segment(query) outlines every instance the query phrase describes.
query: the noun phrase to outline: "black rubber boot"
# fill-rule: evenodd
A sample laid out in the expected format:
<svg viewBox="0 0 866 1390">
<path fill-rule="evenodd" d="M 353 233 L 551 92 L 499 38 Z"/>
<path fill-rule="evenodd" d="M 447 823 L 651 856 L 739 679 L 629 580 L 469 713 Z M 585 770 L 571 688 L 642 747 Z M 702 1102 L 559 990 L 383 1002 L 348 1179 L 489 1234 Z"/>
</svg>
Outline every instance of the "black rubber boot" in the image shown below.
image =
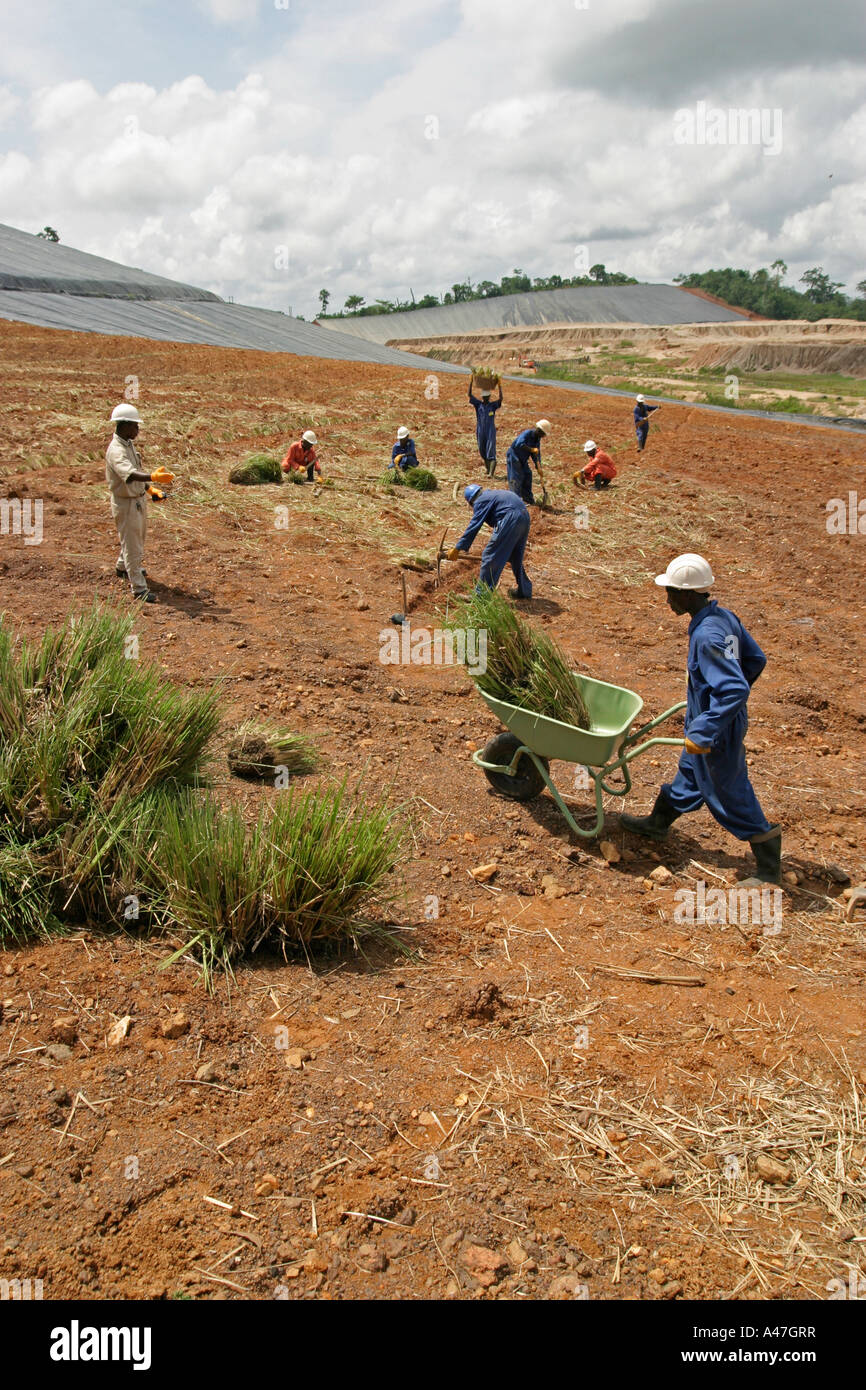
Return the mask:
<svg viewBox="0 0 866 1390">
<path fill-rule="evenodd" d="M 781 885 L 781 860 L 782 842 L 780 826 L 774 825 L 765 835 L 751 841 L 750 846 L 757 862 L 757 874 L 738 883 L 737 887 L 756 887 L 762 884 Z"/>
<path fill-rule="evenodd" d="M 660 790 L 650 815 L 642 817 L 632 816 L 625 813 L 620 814 L 620 825 L 645 837 L 659 841 L 664 840 L 672 823 L 682 814 L 675 810 L 664 793 Z"/>
</svg>

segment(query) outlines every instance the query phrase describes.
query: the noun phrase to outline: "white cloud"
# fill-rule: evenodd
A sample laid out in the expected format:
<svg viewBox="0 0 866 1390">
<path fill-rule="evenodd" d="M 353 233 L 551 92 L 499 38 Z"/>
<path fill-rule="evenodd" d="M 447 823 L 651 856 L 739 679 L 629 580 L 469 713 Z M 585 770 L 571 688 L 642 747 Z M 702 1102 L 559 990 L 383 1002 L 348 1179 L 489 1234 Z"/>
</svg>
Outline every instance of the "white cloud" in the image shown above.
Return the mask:
<svg viewBox="0 0 866 1390">
<path fill-rule="evenodd" d="M 707 99 L 719 104 L 780 106 L 784 113 L 783 153 L 770 159 L 755 147 L 679 147 L 672 137 L 674 109 L 690 99 L 664 89 L 665 53 L 640 53 L 648 24 L 661 15 L 671 33 L 678 8 L 669 0 L 636 0 L 579 10 L 566 1 L 527 7 L 500 0 L 377 0 L 371 7 L 344 0 L 280 11 L 245 0 L 214 0 L 204 6 L 213 22 L 236 26 L 248 46 L 239 80 L 221 89 L 193 70 L 178 81 L 122 81 L 102 91 L 87 77 L 44 85 L 33 93 L 29 109 L 33 146 L 0 162 L 4 220 L 34 225 L 34 190 L 66 242 L 257 303 L 312 311 L 318 289 L 327 283 L 337 307 L 353 290 L 372 298 L 442 290 L 463 277 L 496 278 L 519 265 L 532 274 L 573 274 L 575 244 L 589 243 L 590 259 L 644 278 L 669 279 L 678 272 L 727 263 L 754 265 L 782 256 L 795 268 L 822 262 L 835 279 L 861 279 L 866 110 L 862 102 L 862 70 L 828 52 L 808 73 L 750 67 L 748 81 L 724 71 Z M 610 67 L 610 90 L 598 89 L 592 56 L 619 42 L 638 44 L 636 61 L 662 70 L 622 95 L 622 65 Z M 575 58 L 565 80 L 556 67 L 566 50 Z M 289 247 L 289 271 L 274 264 L 280 246 Z M 430 115 L 438 119 L 438 138 L 430 139 Z"/>
</svg>

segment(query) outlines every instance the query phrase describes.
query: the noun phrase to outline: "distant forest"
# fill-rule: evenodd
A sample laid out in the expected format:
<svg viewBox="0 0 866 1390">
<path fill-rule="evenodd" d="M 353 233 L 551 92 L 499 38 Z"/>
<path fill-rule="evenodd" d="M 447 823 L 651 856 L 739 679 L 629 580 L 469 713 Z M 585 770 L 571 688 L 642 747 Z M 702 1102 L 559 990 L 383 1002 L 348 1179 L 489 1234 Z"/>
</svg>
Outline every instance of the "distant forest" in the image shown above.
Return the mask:
<svg viewBox="0 0 866 1390">
<path fill-rule="evenodd" d="M 762 268 L 752 272 L 742 269 L 722 269 L 676 276 L 673 282 L 686 288 L 702 289 L 722 299 L 733 307 L 747 309 L 772 319 L 802 319 L 845 318 L 866 320 L 866 279 L 857 284 L 858 298 L 851 298 L 842 292 L 842 283 L 833 282 L 820 266 L 807 270 L 799 279 L 807 287 L 800 291 L 782 283 L 788 270 L 785 261 L 777 260 L 767 269 Z"/>
<path fill-rule="evenodd" d="M 329 314 L 327 310 L 331 297 L 330 292 L 323 288 L 318 295 L 321 307 L 318 317 L 336 318 L 389 314 L 520 293 L 586 286 L 636 284 L 635 279 L 620 272 L 608 272 L 602 263 L 590 267 L 587 275 L 570 278 L 564 278 L 558 275 L 532 279 L 523 271 L 516 268 L 511 275 L 503 276 L 499 282 L 484 280 L 473 286 L 469 278 L 464 282 L 455 284 L 440 297 L 429 292 L 416 300 L 413 293 L 409 301 L 376 299 L 373 304 L 366 304 L 363 296 L 354 294 L 347 297 L 342 311 Z"/>
<path fill-rule="evenodd" d="M 842 283 L 833 281 L 821 266 L 808 269 L 800 278 L 803 291 L 783 283 L 788 267 L 783 260 L 775 260 L 770 267 L 752 271 L 728 268 L 674 276 L 674 283 L 683 287 L 701 289 L 723 300 L 733 307 L 750 310 L 771 319 L 800 319 L 845 318 L 866 321 L 866 279 L 857 284 L 857 297 L 851 298 L 842 292 Z M 327 313 L 332 294 L 326 289 L 319 291 L 320 317 L 335 318 L 389 314 L 520 293 L 588 286 L 637 284 L 636 279 L 621 272 L 610 272 L 600 263 L 590 267 L 587 275 L 565 278 L 555 274 L 548 277 L 531 278 L 519 268 L 499 281 L 483 280 L 474 285 L 468 280 L 454 285 L 441 296 L 430 293 L 404 301 L 378 299 L 369 305 L 359 293 L 348 296 L 341 312 Z"/>
</svg>

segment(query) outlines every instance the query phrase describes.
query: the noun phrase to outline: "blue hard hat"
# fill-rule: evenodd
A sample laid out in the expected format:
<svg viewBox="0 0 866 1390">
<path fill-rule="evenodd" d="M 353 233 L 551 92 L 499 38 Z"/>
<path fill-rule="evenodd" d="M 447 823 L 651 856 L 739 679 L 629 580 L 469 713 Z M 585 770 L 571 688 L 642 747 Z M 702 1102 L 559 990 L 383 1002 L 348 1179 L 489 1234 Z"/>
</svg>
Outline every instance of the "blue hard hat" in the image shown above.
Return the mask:
<svg viewBox="0 0 866 1390">
<path fill-rule="evenodd" d="M 477 484 L 471 484 L 464 489 L 464 498 L 470 505 L 482 490 L 481 486 Z"/>
</svg>

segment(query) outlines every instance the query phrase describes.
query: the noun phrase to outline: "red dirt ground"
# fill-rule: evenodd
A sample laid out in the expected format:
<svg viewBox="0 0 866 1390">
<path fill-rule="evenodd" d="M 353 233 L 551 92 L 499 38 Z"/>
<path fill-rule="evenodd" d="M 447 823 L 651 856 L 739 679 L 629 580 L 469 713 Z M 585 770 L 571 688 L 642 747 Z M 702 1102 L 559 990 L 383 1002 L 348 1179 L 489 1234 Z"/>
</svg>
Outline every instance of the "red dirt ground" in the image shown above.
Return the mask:
<svg viewBox="0 0 866 1390">
<path fill-rule="evenodd" d="M 532 386 L 509 386 L 500 420 L 500 474 L 508 438 L 543 413 L 554 423 L 546 455 L 554 505 L 535 516 L 527 564 L 537 590 L 530 612 L 592 674 L 639 690 L 651 715 L 682 697 L 686 635 L 650 579 L 680 549 L 708 553 L 723 601 L 738 612 L 770 657 L 750 702 L 749 755 L 758 796 L 784 828 L 786 882 L 782 928 L 679 923 L 677 889 L 731 883 L 746 863 L 740 846 L 701 812 L 654 850 L 620 830 L 613 797 L 605 835 L 622 857 L 609 864 L 595 839 L 575 842 L 549 797 L 516 805 L 495 797 L 469 759 L 497 727 L 460 669 L 379 664 L 380 634 L 401 603 L 396 560 L 411 558 L 412 622 L 435 624 L 431 603 L 465 584 L 471 569 L 452 567 L 435 595 L 428 563 L 446 523 L 452 544 L 469 515 L 451 487 L 479 477 L 465 380 L 440 375 L 438 400 L 415 371 L 61 333 L 2 323 L 0 495 L 44 500 L 44 543 L 0 535 L 5 620 L 32 635 L 98 595 L 125 604 L 102 470 L 108 415 L 131 375 L 139 379 L 143 456 L 178 473 L 176 495 L 152 519 L 147 562 L 160 603 L 139 613 L 140 652 L 180 683 L 225 682 L 228 721 L 262 713 L 310 733 L 325 754 L 324 778 L 343 775 L 404 805 L 409 836 L 395 921 L 414 953 L 333 956 L 312 964 L 256 958 L 208 996 L 190 963 L 155 972 L 171 943 L 87 931 L 0 955 L 0 1278 L 42 1278 L 46 1298 L 827 1298 L 829 1282 L 864 1264 L 866 1171 L 863 911 L 845 919 L 844 883 L 864 879 L 864 700 L 861 658 L 866 537 L 827 534 L 826 500 L 866 491 L 863 442 L 852 435 L 663 407 L 641 459 L 633 452 L 628 403 Z M 312 423 L 330 488 L 229 489 L 229 466 L 251 449 L 277 449 Z M 434 494 L 386 493 L 379 484 L 396 424 L 406 422 L 443 486 Z M 570 480 L 588 434 L 615 452 L 621 474 L 610 494 L 576 494 Z M 663 748 L 635 762 L 630 810 L 647 808 L 676 754 Z M 224 792 L 254 809 L 263 793 L 225 778 Z M 554 764 L 556 783 L 587 810 L 570 767 Z M 108 1045 L 111 1023 L 132 1016 L 125 1043 Z M 699 980 L 654 984 L 620 972 Z M 289 529 L 275 529 L 273 506 L 288 506 Z M 496 862 L 495 876 L 477 883 L 469 870 Z M 589 528 L 575 526 L 575 502 L 589 506 Z M 647 876 L 661 864 L 674 876 L 660 885 Z"/>
</svg>

